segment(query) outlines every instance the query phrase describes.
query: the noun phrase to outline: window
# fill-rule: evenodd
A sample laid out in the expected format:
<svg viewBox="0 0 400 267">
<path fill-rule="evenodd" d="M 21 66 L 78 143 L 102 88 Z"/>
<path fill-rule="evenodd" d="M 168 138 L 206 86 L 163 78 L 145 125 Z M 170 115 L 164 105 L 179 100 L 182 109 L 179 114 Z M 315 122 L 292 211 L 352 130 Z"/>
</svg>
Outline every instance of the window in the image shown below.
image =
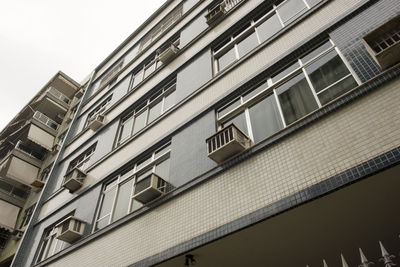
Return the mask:
<svg viewBox="0 0 400 267">
<path fill-rule="evenodd" d="M 311 5 L 307 2 L 310 0 L 287 0 L 276 4 L 255 17 L 248 23 L 243 26 L 238 30 L 214 48 L 214 52 L 215 68 L 216 72 L 223 70 L 235 61 L 247 54 L 260 44 L 266 41 L 272 37 L 282 29 L 288 25 L 299 16 L 309 10 Z"/>
<path fill-rule="evenodd" d="M 17 187 L 8 183 L 9 182 L 4 181 L 3 178 L 0 178 L 0 191 L 1 191 L 11 196 L 16 197 L 22 199 L 27 199 L 29 195 L 30 188 L 29 186 L 21 185 L 21 187 Z"/>
<path fill-rule="evenodd" d="M 156 53 L 154 55 L 138 68 L 137 68 L 132 76 L 131 89 L 135 88 L 138 85 L 151 74 L 157 69 L 162 66 L 162 62 L 158 60 L 158 57 Z"/>
<path fill-rule="evenodd" d="M 51 165 L 47 167 L 41 172 L 38 180 L 43 181 L 41 182 L 46 182 L 49 176 L 50 172 L 50 171 L 52 164 Z"/>
<path fill-rule="evenodd" d="M 138 161 L 130 168 L 119 175 L 112 181 L 105 185 L 101 198 L 101 202 L 95 226 L 95 230 L 98 230 L 113 222 L 134 211 L 141 207 L 143 205 L 132 198 L 134 190 L 135 182 L 137 182 L 151 173 L 155 173 L 163 179 L 167 181 L 169 180 L 170 152 L 170 144 L 168 144 L 156 150 L 150 155 Z"/>
<path fill-rule="evenodd" d="M 350 90 L 358 85 L 349 69 L 341 58 L 338 50 L 330 40 L 304 56 L 298 59 L 287 67 L 245 93 L 217 111 L 218 122 L 221 127 L 223 127 L 233 123 L 246 134 L 256 143 L 273 134 L 341 95 Z"/>
<path fill-rule="evenodd" d="M 25 227 L 29 222 L 31 218 L 36 204 L 34 205 L 33 205 L 25 210 L 23 219 L 22 219 L 20 227 L 21 228 Z"/>
<path fill-rule="evenodd" d="M 368 34 L 364 37 L 364 43 L 368 51 L 377 63 L 384 69 L 389 67 L 400 61 L 400 16 L 397 16 L 373 31 Z"/>
<path fill-rule="evenodd" d="M 88 163 L 95 150 L 96 146 L 97 143 L 96 143 L 93 145 L 80 155 L 78 157 L 71 161 L 68 167 L 67 173 L 68 173 L 75 168 L 78 168 L 83 171 L 88 167 Z"/>
<path fill-rule="evenodd" d="M 158 24 L 149 32 L 143 37 L 140 43 L 138 53 L 147 47 L 155 40 L 173 24 L 181 18 L 183 9 L 183 5 L 181 4 L 177 7 L 170 13 Z"/>
<path fill-rule="evenodd" d="M 110 96 L 94 109 L 90 112 L 88 116 L 85 125 L 85 129 L 93 119 L 99 114 L 103 114 L 105 111 L 108 105 L 111 102 L 112 96 L 111 94 Z"/>
<path fill-rule="evenodd" d="M 54 255 L 69 246 L 69 244 L 56 238 L 57 230 L 58 232 L 58 227 L 53 226 L 49 229 L 46 230 L 40 247 L 36 262 L 40 262 Z"/>
<path fill-rule="evenodd" d="M 124 59 L 119 62 L 110 70 L 104 75 L 100 82 L 99 88 L 103 87 L 106 84 L 111 84 L 115 83 L 118 77 L 116 75 L 121 68 L 122 68 Z"/>
<path fill-rule="evenodd" d="M 126 116 L 122 119 L 117 140 L 117 145 L 121 144 L 131 136 L 137 133 L 141 130 L 147 125 L 159 117 L 176 103 L 175 94 L 176 85 L 176 81 L 177 80 L 173 79 L 150 97 L 144 101 L 132 112 Z"/>
</svg>

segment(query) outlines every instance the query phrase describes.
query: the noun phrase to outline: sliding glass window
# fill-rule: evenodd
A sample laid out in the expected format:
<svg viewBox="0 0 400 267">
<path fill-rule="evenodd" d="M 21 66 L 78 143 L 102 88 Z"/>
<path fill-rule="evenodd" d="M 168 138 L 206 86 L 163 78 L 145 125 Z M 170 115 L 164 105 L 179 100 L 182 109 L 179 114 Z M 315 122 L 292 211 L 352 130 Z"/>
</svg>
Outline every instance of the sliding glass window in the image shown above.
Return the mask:
<svg viewBox="0 0 400 267">
<path fill-rule="evenodd" d="M 273 37 L 277 33 L 307 11 L 319 1 L 301 0 L 285 0 L 287 1 L 282 1 L 278 4 L 274 4 L 270 9 L 266 9 L 263 13 L 259 14 L 233 34 L 227 38 L 214 48 L 214 52 L 215 68 L 216 72 L 223 70 L 235 61 L 247 54 L 259 45 Z"/>
<path fill-rule="evenodd" d="M 337 49 L 331 41 L 327 41 L 304 56 L 294 61 L 285 68 L 267 78 L 262 82 L 217 111 L 218 123 L 221 128 L 233 123 L 246 134 L 256 143 L 274 134 L 280 130 L 307 115 L 343 94 L 347 92 L 358 85 L 356 80 Z"/>
</svg>

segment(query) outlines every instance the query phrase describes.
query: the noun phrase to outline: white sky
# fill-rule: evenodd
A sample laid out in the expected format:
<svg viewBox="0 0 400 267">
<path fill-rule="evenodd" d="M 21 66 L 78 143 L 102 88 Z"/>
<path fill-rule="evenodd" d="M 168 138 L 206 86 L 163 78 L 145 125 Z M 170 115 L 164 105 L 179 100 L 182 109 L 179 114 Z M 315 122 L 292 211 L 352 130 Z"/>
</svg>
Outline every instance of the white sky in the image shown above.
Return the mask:
<svg viewBox="0 0 400 267">
<path fill-rule="evenodd" d="M 0 132 L 5 126 L 60 69 L 79 83 L 124 40 L 167 0 L 149 0 L 145 1 L 129 0 L 0 0 Z"/>
</svg>

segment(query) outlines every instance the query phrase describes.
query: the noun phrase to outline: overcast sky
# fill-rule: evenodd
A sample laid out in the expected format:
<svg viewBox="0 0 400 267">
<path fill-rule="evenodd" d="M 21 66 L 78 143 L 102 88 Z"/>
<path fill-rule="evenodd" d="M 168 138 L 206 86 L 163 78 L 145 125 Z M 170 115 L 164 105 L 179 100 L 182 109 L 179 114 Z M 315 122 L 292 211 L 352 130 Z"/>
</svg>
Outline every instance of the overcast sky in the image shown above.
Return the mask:
<svg viewBox="0 0 400 267">
<path fill-rule="evenodd" d="M 62 71 L 78 82 L 80 82 L 124 40 L 167 0 L 150 0 L 146 1 L 128 0 L 0 0 L 0 132 L 7 124 L 58 71 Z"/>
</svg>

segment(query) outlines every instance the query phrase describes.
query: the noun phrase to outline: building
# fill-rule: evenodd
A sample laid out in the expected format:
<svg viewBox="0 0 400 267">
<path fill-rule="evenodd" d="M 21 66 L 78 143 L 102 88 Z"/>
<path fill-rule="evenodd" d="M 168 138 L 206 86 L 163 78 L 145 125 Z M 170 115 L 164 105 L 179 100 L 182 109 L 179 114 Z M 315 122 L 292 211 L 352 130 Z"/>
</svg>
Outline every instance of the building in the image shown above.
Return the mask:
<svg viewBox="0 0 400 267">
<path fill-rule="evenodd" d="M 22 109 L 0 134 L 0 254 L 0 265 L 10 265 L 21 238 L 33 212 L 43 186 L 47 181 L 50 169 L 59 150 L 64 136 L 73 115 L 73 108 L 80 100 L 73 96 L 79 96 L 78 92 L 80 85 L 60 71 L 50 80 L 28 104 Z"/>
<path fill-rule="evenodd" d="M 387 266 L 400 249 L 398 205 L 400 201 L 398 172 L 400 156 L 400 91 L 399 74 L 400 5 L 397 0 L 226 0 L 222 1 L 168 0 L 92 72 L 63 143 L 52 167 L 12 266 L 190 266 L 195 263 L 199 266 L 322 266 L 331 266 L 353 266 L 384 258 Z M 360 259 L 359 247 L 365 257 Z"/>
</svg>

